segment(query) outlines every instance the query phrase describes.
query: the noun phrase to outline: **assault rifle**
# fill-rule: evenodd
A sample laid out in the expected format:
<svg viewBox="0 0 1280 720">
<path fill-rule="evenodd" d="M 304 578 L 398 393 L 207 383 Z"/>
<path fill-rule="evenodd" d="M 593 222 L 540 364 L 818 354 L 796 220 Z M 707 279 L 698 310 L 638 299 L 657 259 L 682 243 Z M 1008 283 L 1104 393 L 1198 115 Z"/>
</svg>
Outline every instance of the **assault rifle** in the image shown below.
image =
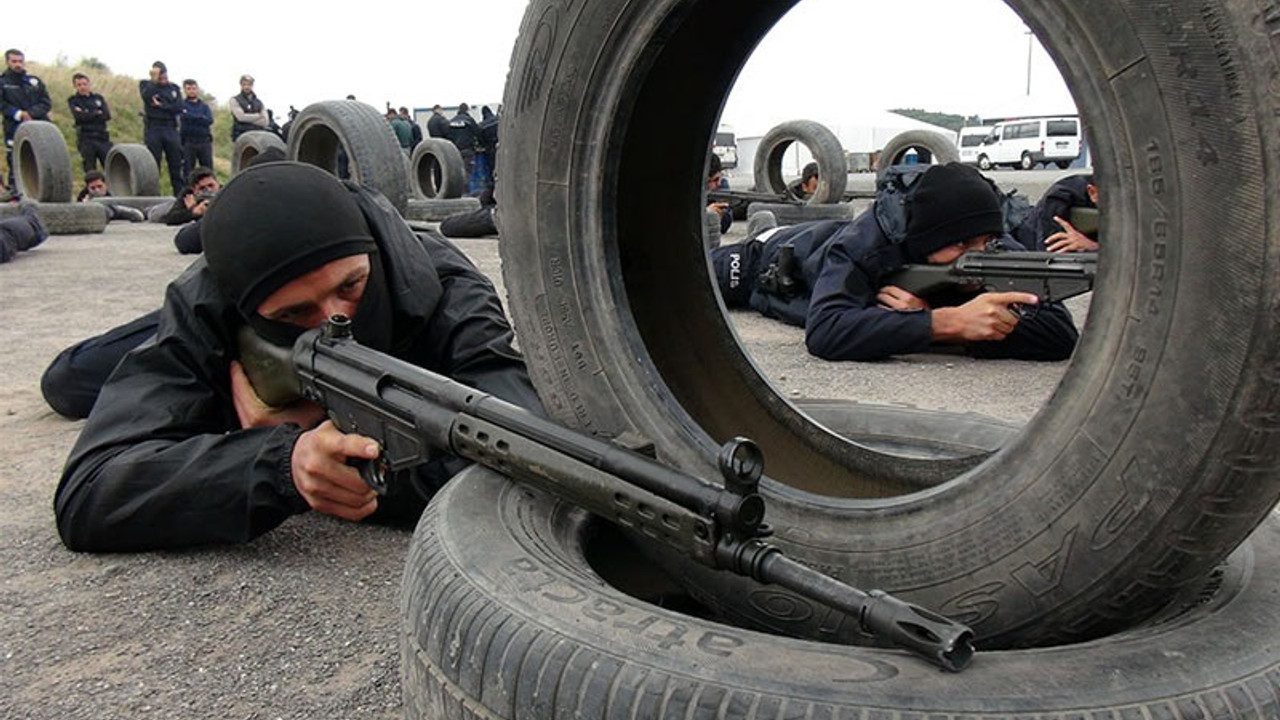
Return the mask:
<svg viewBox="0 0 1280 720">
<path fill-rule="evenodd" d="M 947 286 L 978 287 L 985 292 L 1021 291 L 1037 295 L 1042 302 L 1060 301 L 1092 290 L 1097 267 L 1097 254 L 1093 252 L 1063 253 L 1025 251 L 972 251 L 962 255 L 949 265 L 909 264 L 883 278 L 880 284 L 897 286 L 919 297 L 925 297 Z"/>
<path fill-rule="evenodd" d="M 241 361 L 261 398 L 276 405 L 301 397 L 323 406 L 338 429 L 378 440 L 381 456 L 358 465 L 362 477 L 376 492 L 385 493 L 389 474 L 424 463 L 432 452 L 445 450 L 570 501 L 602 517 L 665 544 L 707 566 L 777 585 L 850 615 L 867 632 L 953 672 L 963 669 L 973 655 L 970 628 L 879 591 L 863 592 L 790 559 L 766 541 L 765 506 L 757 487 L 763 471 L 763 455 L 754 443 L 741 437 L 724 444 L 718 458 L 723 488 L 607 441 L 568 429 L 493 396 L 356 343 L 346 317 L 334 316 L 321 327 L 305 332 L 290 350 L 270 345 L 246 328 L 240 335 Z"/>
</svg>

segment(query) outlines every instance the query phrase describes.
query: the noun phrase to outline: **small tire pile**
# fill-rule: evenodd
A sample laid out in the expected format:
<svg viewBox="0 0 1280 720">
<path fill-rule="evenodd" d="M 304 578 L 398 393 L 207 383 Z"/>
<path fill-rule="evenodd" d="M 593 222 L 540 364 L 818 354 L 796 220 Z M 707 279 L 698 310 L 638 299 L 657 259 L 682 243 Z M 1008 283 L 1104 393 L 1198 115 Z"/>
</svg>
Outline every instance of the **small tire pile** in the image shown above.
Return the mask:
<svg viewBox="0 0 1280 720">
<path fill-rule="evenodd" d="M 834 133 L 820 123 L 809 120 L 792 120 L 775 126 L 761 139 L 755 154 L 753 169 L 756 190 L 795 197 L 783 173 L 783 159 L 795 143 L 803 144 L 819 167 L 819 183 L 813 194 L 802 201 L 797 197 L 794 202 L 754 202 L 748 206 L 747 217 L 762 211 L 772 212 L 780 225 L 789 225 L 810 221 L 834 219 L 850 219 L 856 216 L 855 207 L 842 201 L 847 184 L 848 164 L 842 145 Z"/>
<path fill-rule="evenodd" d="M 109 215 L 107 209 L 92 203 L 72 203 L 72 170 L 70 153 L 60 130 L 52 122 L 33 120 L 19 124 L 14 136 L 13 153 L 15 188 L 26 200 L 35 202 L 36 211 L 46 230 L 52 235 L 96 234 L 104 231 Z M 0 217 L 7 217 L 20 213 L 18 204 L 0 205 Z"/>
</svg>

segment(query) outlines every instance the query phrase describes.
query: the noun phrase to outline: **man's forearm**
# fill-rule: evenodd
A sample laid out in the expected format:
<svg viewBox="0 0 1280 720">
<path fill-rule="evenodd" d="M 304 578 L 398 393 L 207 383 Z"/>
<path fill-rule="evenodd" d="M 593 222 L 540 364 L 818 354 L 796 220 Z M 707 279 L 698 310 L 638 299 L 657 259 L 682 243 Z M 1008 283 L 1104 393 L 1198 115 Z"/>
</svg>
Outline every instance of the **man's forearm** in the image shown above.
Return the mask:
<svg viewBox="0 0 1280 720">
<path fill-rule="evenodd" d="M 277 526 L 282 520 L 307 508 L 297 493 L 288 473 L 288 459 L 300 430 L 288 426 L 269 430 L 235 432 L 222 435 L 200 435 L 175 443 L 152 441 L 138 443 L 104 460 L 102 456 L 110 451 L 105 446 L 72 456 L 55 497 L 56 520 L 63 542 L 70 550 L 90 552 L 123 552 L 245 542 Z"/>
</svg>

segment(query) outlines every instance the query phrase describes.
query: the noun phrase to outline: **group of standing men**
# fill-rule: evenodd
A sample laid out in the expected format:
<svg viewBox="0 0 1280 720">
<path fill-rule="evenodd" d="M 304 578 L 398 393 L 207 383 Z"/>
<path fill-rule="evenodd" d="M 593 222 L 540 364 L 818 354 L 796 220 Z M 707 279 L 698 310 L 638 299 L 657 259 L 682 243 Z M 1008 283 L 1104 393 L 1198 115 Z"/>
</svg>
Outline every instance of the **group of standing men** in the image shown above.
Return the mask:
<svg viewBox="0 0 1280 720">
<path fill-rule="evenodd" d="M 201 99 L 198 81 L 188 78 L 183 81 L 181 91 L 169 80 L 167 66 L 161 60 L 152 64 L 148 79 L 139 82 L 139 93 L 143 104 L 144 142 L 159 167 L 167 166 L 174 195 L 180 194 L 195 168 L 213 166 L 213 110 Z M 14 182 L 13 146 L 18 127 L 29 120 L 47 120 L 52 107 L 47 86 L 37 77 L 26 72 L 24 53 L 16 49 L 5 51 L 6 70 L 0 76 L 0 110 L 2 114 L 10 192 L 15 200 L 19 194 Z M 100 94 L 92 91 L 90 78 L 81 72 L 72 76 L 75 93 L 66 100 L 77 131 L 77 146 L 85 173 L 103 170 L 112 145 L 107 124 L 112 117 L 108 101 Z M 251 130 L 268 130 L 271 126 L 271 115 L 254 92 L 254 78 L 246 74 L 240 78 L 240 92 L 228 102 L 233 119 L 231 139 Z"/>
<path fill-rule="evenodd" d="M 169 171 L 171 186 L 176 197 L 187 184 L 187 178 L 196 167 L 212 167 L 212 126 L 214 120 L 212 110 L 200 97 L 200 87 L 194 79 L 183 80 L 181 93 L 169 80 L 166 64 L 157 60 L 151 67 L 149 79 L 139 81 L 139 91 L 144 107 L 144 143 L 160 167 L 163 157 Z M 241 91 L 228 102 L 233 118 L 231 134 L 233 140 L 243 133 L 252 130 L 267 130 L 270 126 L 270 115 L 254 92 L 254 77 L 245 75 L 240 78 Z M 86 157 L 86 171 L 91 168 Z"/>
<path fill-rule="evenodd" d="M 470 194 L 477 194 L 494 188 L 497 150 L 499 142 L 499 116 L 488 106 L 482 107 L 482 116 L 479 123 L 472 117 L 468 103 L 461 103 L 452 119 L 446 118 L 442 105 L 434 105 L 427 126 L 428 134 L 432 137 L 448 140 L 457 147 L 462 158 L 465 176 L 468 180 Z"/>
</svg>

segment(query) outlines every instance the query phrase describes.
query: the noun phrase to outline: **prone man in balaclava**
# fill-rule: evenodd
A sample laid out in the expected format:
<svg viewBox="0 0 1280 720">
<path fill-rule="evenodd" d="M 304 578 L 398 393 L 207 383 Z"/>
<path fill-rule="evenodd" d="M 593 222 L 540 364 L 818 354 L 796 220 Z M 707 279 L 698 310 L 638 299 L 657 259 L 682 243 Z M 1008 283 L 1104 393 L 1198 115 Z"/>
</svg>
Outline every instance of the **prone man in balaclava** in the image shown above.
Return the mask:
<svg viewBox="0 0 1280 720">
<path fill-rule="evenodd" d="M 864 214 L 839 230 L 827 246 L 811 295 L 805 325 L 808 352 L 827 360 L 874 360 L 900 354 L 927 352 L 940 346 L 958 346 L 975 357 L 1057 360 L 1069 359 L 1079 335 L 1069 312 L 1060 303 L 1044 303 L 1032 312 L 1019 312 L 1018 306 L 1037 306 L 1038 298 L 1030 293 L 957 290 L 923 299 L 895 286 L 883 285 L 883 277 L 909 263 L 949 264 L 965 252 L 985 249 L 992 242 L 1002 249 L 1026 250 L 1006 233 L 997 189 L 975 169 L 956 163 L 932 166 L 918 178 L 906 199 L 906 233 L 900 242 L 892 242 L 881 230 L 872 211 Z"/>
<path fill-rule="evenodd" d="M 335 313 L 350 316 L 358 342 L 538 412 L 543 412 L 492 284 L 454 247 L 434 234 L 415 235 L 380 194 L 339 180 L 308 164 L 278 162 L 254 166 L 237 175 L 222 190 L 201 224 L 205 254 L 168 287 L 154 337 L 125 355 L 106 382 L 69 457 L 54 498 L 58 529 L 67 548 L 80 551 L 132 551 L 248 541 L 308 509 L 348 519 L 413 523 L 433 493 L 467 463 L 444 454 L 391 483 L 388 495 L 378 497 L 346 461 L 376 458 L 379 449 L 371 438 L 340 432 L 318 406 L 301 400 L 285 408 L 270 407 L 259 399 L 237 359 L 237 331 L 246 323 L 271 342 L 288 344 Z"/>
</svg>

